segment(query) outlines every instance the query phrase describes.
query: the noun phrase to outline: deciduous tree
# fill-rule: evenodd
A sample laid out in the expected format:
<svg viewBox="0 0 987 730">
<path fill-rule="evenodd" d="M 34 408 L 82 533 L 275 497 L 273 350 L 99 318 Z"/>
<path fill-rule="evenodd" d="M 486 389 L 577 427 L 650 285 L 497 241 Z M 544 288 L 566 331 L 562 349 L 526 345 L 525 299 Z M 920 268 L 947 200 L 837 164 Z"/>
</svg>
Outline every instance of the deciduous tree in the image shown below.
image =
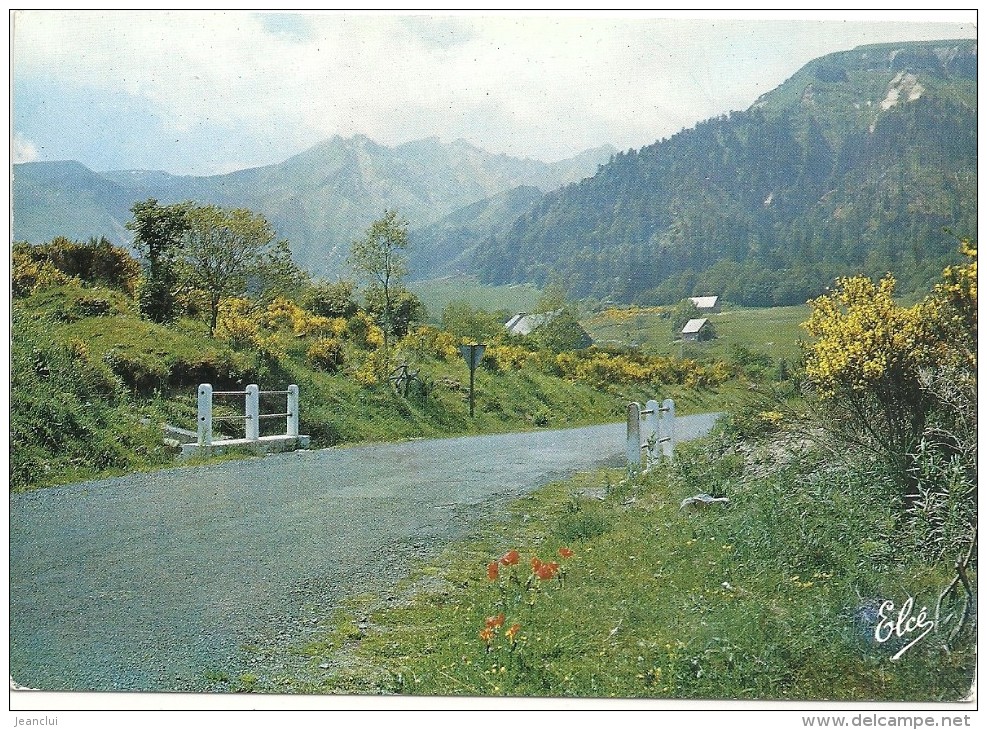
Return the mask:
<svg viewBox="0 0 987 730">
<path fill-rule="evenodd" d="M 396 210 L 385 211 L 383 217 L 373 222 L 362 238 L 353 242 L 349 261 L 352 267 L 365 276 L 368 284 L 368 299 L 376 298 L 381 302 L 380 313 L 380 323 L 385 335 L 385 351 L 388 346 L 388 338 L 394 334 L 394 315 L 399 293 L 403 290 L 403 280 L 408 270 L 403 254 L 408 244 L 407 222 L 399 218 Z"/>
</svg>

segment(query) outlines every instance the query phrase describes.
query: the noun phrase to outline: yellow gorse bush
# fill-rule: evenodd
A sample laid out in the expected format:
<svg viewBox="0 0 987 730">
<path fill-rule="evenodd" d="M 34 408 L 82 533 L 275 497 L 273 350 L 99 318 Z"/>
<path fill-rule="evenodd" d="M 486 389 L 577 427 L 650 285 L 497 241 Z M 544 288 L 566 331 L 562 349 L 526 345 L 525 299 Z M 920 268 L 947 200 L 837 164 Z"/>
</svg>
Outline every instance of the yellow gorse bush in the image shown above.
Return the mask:
<svg viewBox="0 0 987 730">
<path fill-rule="evenodd" d="M 507 372 L 521 369 L 528 361 L 532 353 L 523 347 L 507 344 L 490 345 L 485 352 L 485 361 L 491 364 L 493 369 L 499 372 Z"/>
<path fill-rule="evenodd" d="M 459 356 L 459 352 L 455 336 L 449 332 L 443 331 L 431 326 L 425 325 L 411 330 L 399 343 L 400 349 L 409 351 L 419 356 L 428 357 L 433 357 L 446 360 L 453 360 Z"/>
<path fill-rule="evenodd" d="M 934 361 L 941 348 L 931 323 L 935 316 L 928 301 L 909 307 L 901 306 L 894 301 L 895 279 L 889 275 L 876 284 L 867 277 L 857 276 L 838 280 L 834 292 L 810 301 L 811 315 L 803 326 L 816 340 L 807 348 L 806 375 L 814 383 L 821 397 L 830 398 L 846 391 L 861 391 L 875 387 L 884 380 L 908 378 L 917 373 L 919 368 Z"/>
<path fill-rule="evenodd" d="M 215 336 L 234 345 L 257 347 L 260 336 L 260 328 L 254 316 L 252 303 L 248 300 L 243 298 L 225 298 L 220 301 Z"/>
</svg>

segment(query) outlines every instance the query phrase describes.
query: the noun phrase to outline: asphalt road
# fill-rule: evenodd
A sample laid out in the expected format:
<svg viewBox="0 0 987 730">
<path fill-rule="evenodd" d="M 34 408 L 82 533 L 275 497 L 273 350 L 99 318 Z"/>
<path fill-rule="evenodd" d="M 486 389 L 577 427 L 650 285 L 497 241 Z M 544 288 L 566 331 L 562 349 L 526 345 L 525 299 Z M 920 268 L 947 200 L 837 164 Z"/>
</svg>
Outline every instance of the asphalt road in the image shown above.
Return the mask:
<svg viewBox="0 0 987 730">
<path fill-rule="evenodd" d="M 262 641 L 291 641 L 303 616 L 315 610 L 325 615 L 350 592 L 379 589 L 404 577 L 416 560 L 429 557 L 499 506 L 554 479 L 591 467 L 620 464 L 626 427 L 618 424 L 569 430 L 418 441 L 284 454 L 201 467 L 173 469 L 10 495 L 10 667 L 12 680 L 20 686 L 51 691 L 201 691 L 210 685 L 209 674 L 239 667 L 245 645 Z M 676 441 L 708 432 L 714 415 L 677 418 Z"/>
</svg>

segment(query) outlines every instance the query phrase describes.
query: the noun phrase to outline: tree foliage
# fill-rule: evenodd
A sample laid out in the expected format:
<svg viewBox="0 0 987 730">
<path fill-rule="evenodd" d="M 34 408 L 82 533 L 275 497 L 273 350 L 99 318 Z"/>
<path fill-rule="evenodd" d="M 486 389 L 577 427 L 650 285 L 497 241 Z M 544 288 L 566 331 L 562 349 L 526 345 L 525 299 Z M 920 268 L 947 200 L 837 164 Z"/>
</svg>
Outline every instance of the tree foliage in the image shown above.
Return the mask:
<svg viewBox="0 0 987 730">
<path fill-rule="evenodd" d="M 403 252 L 408 246 L 408 223 L 398 217 L 397 211 L 387 210 L 381 218 L 373 222 L 362 238 L 353 242 L 349 259 L 349 264 L 366 278 L 368 298 L 374 297 L 379 303 L 380 323 L 386 338 L 395 333 L 395 310 L 399 294 L 403 288 L 403 280 L 408 271 Z"/>
<path fill-rule="evenodd" d="M 351 281 L 343 280 L 332 282 L 319 280 L 307 288 L 302 296 L 301 301 L 302 306 L 316 314 L 327 317 L 337 317 L 348 318 L 354 315 L 359 307 L 354 297 L 355 284 Z"/>
<path fill-rule="evenodd" d="M 176 291 L 179 280 L 179 263 L 183 237 L 188 227 L 187 217 L 191 205 L 187 203 L 164 206 L 159 205 L 157 200 L 152 198 L 134 204 L 131 209 L 133 217 L 125 226 L 134 233 L 134 245 L 142 263 L 143 277 L 138 295 L 141 316 L 153 322 L 168 323 L 177 318 Z"/>
<path fill-rule="evenodd" d="M 210 205 L 189 207 L 186 214 L 187 225 L 182 238 L 183 275 L 192 285 L 206 292 L 209 304 L 209 334 L 215 331 L 221 299 L 242 294 L 247 288 L 252 277 L 262 278 L 266 270 L 279 255 L 275 241 L 275 231 L 263 216 L 241 208 L 226 209 Z"/>
<path fill-rule="evenodd" d="M 453 300 L 447 304 L 443 310 L 441 320 L 443 330 L 451 333 L 461 340 L 476 343 L 489 342 L 504 332 L 503 322 L 504 318 L 498 313 L 492 313 L 461 300 Z"/>
</svg>

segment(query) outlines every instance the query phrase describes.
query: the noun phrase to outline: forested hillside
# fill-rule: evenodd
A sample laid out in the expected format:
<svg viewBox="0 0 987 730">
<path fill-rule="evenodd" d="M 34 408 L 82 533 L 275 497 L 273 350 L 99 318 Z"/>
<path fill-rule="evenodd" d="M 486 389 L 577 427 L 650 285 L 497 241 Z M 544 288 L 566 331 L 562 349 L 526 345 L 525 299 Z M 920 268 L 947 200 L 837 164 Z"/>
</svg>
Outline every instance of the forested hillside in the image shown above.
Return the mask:
<svg viewBox="0 0 987 730">
<path fill-rule="evenodd" d="M 594 177 L 550 194 L 504 233 L 488 238 L 476 260 L 480 276 L 492 283 L 565 281 L 575 295 L 648 303 L 669 303 L 691 294 L 718 293 L 728 300 L 747 305 L 784 305 L 804 302 L 830 284 L 834 276 L 860 271 L 875 276 L 894 271 L 904 292 L 925 289 L 957 249 L 955 235 L 972 236 L 976 234 L 976 44 L 972 41 L 869 46 L 815 60 L 747 110 L 712 119 L 648 147 L 618 155 Z"/>
</svg>

